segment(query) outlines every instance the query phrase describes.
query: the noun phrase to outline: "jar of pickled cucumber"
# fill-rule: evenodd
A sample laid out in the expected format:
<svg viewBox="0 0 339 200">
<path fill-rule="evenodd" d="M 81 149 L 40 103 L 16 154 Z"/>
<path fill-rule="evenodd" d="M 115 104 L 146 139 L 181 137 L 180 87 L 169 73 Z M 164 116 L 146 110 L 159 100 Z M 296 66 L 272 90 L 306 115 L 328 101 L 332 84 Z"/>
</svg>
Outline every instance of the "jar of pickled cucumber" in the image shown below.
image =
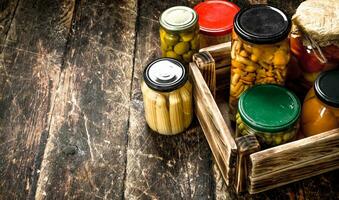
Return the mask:
<svg viewBox="0 0 339 200">
<path fill-rule="evenodd" d="M 284 12 L 278 9 L 270 6 L 259 5 L 242 10 L 236 15 L 234 22 L 234 30 L 232 34 L 231 65 L 231 75 L 230 96 L 229 100 L 231 116 L 232 120 L 236 112 L 238 100 L 241 94 L 249 88 L 257 84 L 269 84 L 267 83 L 283 85 L 285 81 L 287 70 L 286 66 L 290 58 L 290 52 L 288 36 L 291 28 L 291 22 Z"/>
<path fill-rule="evenodd" d="M 306 136 L 310 136 L 314 135 L 331 130 L 332 129 L 339 128 L 339 92 L 338 88 L 339 84 L 339 69 L 323 72 L 318 76 L 313 86 L 308 93 L 305 98 L 302 110 L 301 122 L 303 134 Z"/>
<path fill-rule="evenodd" d="M 194 9 L 197 13 L 199 17 L 200 37 L 200 48 L 202 48 L 227 42 L 231 41 L 231 34 L 233 27 L 233 23 L 234 17 L 240 9 L 238 6 L 231 2 L 218 0 L 213 1 L 201 2 L 194 7 Z"/>
<path fill-rule="evenodd" d="M 167 57 L 176 59 L 185 64 L 186 64 L 192 61 L 192 55 L 199 51 L 199 34 L 198 17 L 196 12 L 192 9 L 188 7 L 182 6 L 176 6 L 168 9 L 163 12 L 160 17 L 160 37 L 162 57 Z"/>
<path fill-rule="evenodd" d="M 294 93 L 278 85 L 268 84 L 264 85 L 257 85 L 249 89 L 242 94 L 239 100 L 238 108 L 238 112 L 236 116 L 236 135 L 238 136 L 250 134 L 255 134 L 258 140 L 263 147 L 269 147 L 279 145 L 290 141 L 294 139 L 299 129 L 299 118 L 301 110 L 300 102 Z"/>
<path fill-rule="evenodd" d="M 180 133 L 186 130 L 191 123 L 193 114 L 192 105 L 192 86 L 188 78 L 188 72 L 184 65 L 175 59 L 167 58 L 160 58 L 148 64 L 143 73 L 143 80 L 141 88 L 144 102 L 145 116 L 147 123 L 151 129 L 161 134 L 168 135 L 172 135 Z"/>
</svg>

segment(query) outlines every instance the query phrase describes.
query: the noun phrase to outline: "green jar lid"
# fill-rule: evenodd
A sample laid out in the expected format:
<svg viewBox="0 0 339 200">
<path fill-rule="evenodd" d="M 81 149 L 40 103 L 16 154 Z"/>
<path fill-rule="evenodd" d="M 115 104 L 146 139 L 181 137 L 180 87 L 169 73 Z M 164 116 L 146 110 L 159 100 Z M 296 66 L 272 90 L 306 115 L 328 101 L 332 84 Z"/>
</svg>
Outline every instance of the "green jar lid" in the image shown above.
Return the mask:
<svg viewBox="0 0 339 200">
<path fill-rule="evenodd" d="M 172 31 L 182 31 L 190 28 L 196 25 L 198 20 L 198 16 L 196 12 L 192 9 L 188 7 L 182 6 L 176 6 L 168 9 L 163 12 L 160 17 L 160 25 L 167 30 Z"/>
<path fill-rule="evenodd" d="M 277 85 L 268 84 L 266 85 L 257 85 L 245 91 L 241 96 L 239 100 L 238 107 L 239 113 L 244 123 L 255 130 L 265 132 L 273 133 L 282 131 L 287 129 L 293 126 L 300 116 L 301 108 L 300 102 L 296 95 L 286 89 L 282 87 Z"/>
</svg>

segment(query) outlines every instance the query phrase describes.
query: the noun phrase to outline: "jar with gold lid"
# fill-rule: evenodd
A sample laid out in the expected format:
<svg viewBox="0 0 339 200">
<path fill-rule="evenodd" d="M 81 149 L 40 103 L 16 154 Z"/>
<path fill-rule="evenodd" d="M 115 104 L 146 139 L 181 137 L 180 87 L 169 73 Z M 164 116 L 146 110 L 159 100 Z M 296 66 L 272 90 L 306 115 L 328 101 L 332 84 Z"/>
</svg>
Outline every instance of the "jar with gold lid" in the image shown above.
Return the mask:
<svg viewBox="0 0 339 200">
<path fill-rule="evenodd" d="M 151 129 L 163 135 L 174 135 L 185 131 L 191 123 L 193 115 L 192 104 L 192 86 L 188 78 L 188 72 L 185 66 L 177 60 L 169 58 L 161 58 L 155 60 L 148 64 L 143 73 L 143 79 L 141 88 L 143 96 L 146 122 Z"/>
<path fill-rule="evenodd" d="M 168 9 L 163 12 L 160 17 L 160 38 L 162 57 L 167 57 L 171 58 L 176 59 L 185 64 L 186 64 L 192 61 L 192 57 L 194 53 L 198 52 L 199 48 L 199 35 L 198 16 L 196 12 L 192 9 L 188 7 L 182 6 L 176 6 Z"/>
</svg>

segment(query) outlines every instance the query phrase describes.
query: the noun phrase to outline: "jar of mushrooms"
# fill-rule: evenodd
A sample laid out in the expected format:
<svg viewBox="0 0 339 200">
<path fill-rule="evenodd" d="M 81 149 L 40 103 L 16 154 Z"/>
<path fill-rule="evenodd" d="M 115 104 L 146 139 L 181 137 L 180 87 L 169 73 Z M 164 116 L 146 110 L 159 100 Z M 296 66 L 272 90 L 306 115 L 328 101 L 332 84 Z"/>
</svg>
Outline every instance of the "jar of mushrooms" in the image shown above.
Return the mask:
<svg viewBox="0 0 339 200">
<path fill-rule="evenodd" d="M 141 87 L 144 102 L 145 116 L 147 123 L 152 130 L 164 135 L 174 135 L 185 131 L 191 123 L 193 115 L 192 104 L 192 86 L 188 79 L 188 72 L 184 65 L 177 60 L 169 58 L 160 58 L 150 63 L 145 69 L 143 75 L 143 81 Z"/>
<path fill-rule="evenodd" d="M 290 57 L 289 42 L 288 37 L 291 26 L 291 22 L 284 12 L 274 7 L 261 5 L 242 10 L 236 15 L 234 22 L 234 27 L 232 35 L 231 66 L 231 80 L 229 104 L 230 104 L 231 119 L 234 119 L 237 109 L 238 100 L 241 94 L 249 88 L 258 84 L 274 84 L 283 85 L 285 82 L 287 70 L 286 66 L 289 61 Z"/>
</svg>

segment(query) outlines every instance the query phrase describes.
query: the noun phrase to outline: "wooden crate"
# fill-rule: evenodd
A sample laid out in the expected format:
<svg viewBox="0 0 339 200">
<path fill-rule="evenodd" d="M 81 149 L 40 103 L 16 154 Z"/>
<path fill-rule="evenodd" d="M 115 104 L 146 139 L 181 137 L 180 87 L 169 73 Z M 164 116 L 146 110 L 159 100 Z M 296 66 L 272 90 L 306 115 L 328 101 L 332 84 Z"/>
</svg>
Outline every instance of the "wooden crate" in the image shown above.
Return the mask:
<svg viewBox="0 0 339 200">
<path fill-rule="evenodd" d="M 208 142 L 216 162 L 227 185 L 233 185 L 238 193 L 247 191 L 251 194 L 257 193 L 281 186 L 290 183 L 324 173 L 332 170 L 339 169 L 339 128 L 310 137 L 301 139 L 261 151 L 258 141 L 253 135 L 238 138 L 234 138 L 234 130 L 232 130 L 228 116 L 228 97 L 221 92 L 214 98 L 207 85 L 198 67 L 195 63 L 190 63 L 190 73 L 194 86 L 195 112 Z"/>
</svg>

